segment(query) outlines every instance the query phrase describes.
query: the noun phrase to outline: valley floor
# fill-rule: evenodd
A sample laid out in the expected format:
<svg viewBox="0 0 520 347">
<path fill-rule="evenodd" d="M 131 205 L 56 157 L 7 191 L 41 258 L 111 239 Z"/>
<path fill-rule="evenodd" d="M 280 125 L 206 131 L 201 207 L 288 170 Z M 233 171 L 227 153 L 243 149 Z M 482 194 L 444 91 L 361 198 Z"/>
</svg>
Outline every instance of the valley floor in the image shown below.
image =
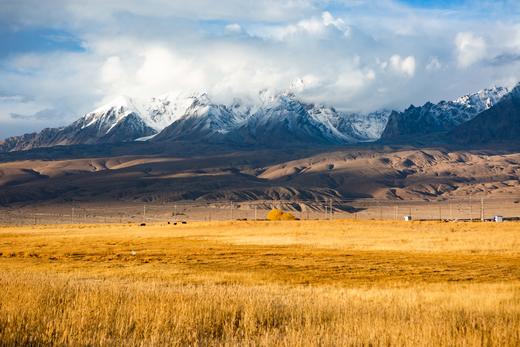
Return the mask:
<svg viewBox="0 0 520 347">
<path fill-rule="evenodd" d="M 520 223 L 455 223 L 333 220 L 329 221 L 260 222 L 196 222 L 178 225 L 159 223 L 141 227 L 136 224 L 50 225 L 0 227 L 0 341 L 5 345 L 322 345 L 429 345 L 433 346 L 474 345 L 514 346 L 520 344 Z"/>
</svg>

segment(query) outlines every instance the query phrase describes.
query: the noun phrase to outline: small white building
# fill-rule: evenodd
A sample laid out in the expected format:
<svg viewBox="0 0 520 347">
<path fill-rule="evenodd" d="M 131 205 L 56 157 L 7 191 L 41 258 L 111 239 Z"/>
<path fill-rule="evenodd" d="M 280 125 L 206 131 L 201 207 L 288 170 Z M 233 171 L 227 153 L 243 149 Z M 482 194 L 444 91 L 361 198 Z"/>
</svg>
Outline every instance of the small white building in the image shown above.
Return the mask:
<svg viewBox="0 0 520 347">
<path fill-rule="evenodd" d="M 405 215 L 404 218 L 405 221 L 412 221 L 412 216 L 410 215 Z"/>
<path fill-rule="evenodd" d="M 504 222 L 503 221 L 503 216 L 502 216 L 496 215 L 498 216 L 494 216 L 494 221 L 498 223 Z"/>
</svg>

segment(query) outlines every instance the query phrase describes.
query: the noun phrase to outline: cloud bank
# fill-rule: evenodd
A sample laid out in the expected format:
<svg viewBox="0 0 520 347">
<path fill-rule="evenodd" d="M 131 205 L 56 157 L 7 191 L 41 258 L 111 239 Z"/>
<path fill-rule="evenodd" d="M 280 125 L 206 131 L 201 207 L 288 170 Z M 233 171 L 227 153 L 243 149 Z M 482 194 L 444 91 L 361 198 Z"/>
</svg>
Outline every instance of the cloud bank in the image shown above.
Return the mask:
<svg viewBox="0 0 520 347">
<path fill-rule="evenodd" d="M 223 0 L 217 3 L 209 0 L 178 1 L 156 0 L 144 2 L 138 1 L 93 0 L 86 2 L 59 0 L 8 0 L 0 2 L 0 34 L 13 38 L 13 44 L 0 49 L 0 137 L 68 123 L 95 107 L 121 94 L 144 99 L 168 92 L 187 92 L 206 91 L 218 102 L 228 102 L 236 96 L 255 100 L 262 89 L 281 90 L 297 85 L 296 92 L 306 101 L 328 104 L 344 110 L 369 111 L 384 108 L 403 108 L 409 105 L 450 98 L 493 85 L 511 85 L 520 78 L 520 44 L 519 5 L 514 2 L 471 1 L 454 6 L 420 7 L 395 0 L 318 0 L 262 1 Z"/>
</svg>

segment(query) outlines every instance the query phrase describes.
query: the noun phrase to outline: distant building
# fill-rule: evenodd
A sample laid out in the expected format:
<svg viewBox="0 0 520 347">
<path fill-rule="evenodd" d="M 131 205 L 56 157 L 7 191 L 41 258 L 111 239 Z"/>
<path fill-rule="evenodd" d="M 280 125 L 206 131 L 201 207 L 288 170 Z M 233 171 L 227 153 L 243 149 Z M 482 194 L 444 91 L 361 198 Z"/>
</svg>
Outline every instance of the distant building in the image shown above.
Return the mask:
<svg viewBox="0 0 520 347">
<path fill-rule="evenodd" d="M 499 223 L 503 222 L 503 216 L 497 216 L 499 215 L 495 216 L 494 217 L 494 221 Z"/>
<path fill-rule="evenodd" d="M 406 215 L 405 217 L 404 215 L 404 220 L 407 221 L 412 221 L 412 216 L 410 215 Z"/>
</svg>

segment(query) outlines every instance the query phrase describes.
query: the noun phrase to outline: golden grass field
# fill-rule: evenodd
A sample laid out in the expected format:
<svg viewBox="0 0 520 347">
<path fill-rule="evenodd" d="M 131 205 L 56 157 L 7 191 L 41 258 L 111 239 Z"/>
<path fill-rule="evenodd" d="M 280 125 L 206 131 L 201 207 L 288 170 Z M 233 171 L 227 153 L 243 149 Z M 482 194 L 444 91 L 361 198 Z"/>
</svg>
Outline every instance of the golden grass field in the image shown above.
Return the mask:
<svg viewBox="0 0 520 347">
<path fill-rule="evenodd" d="M 282 346 L 520 346 L 520 223 L 465 223 L 362 221 L 335 220 L 329 221 L 241 222 L 189 223 L 185 225 L 152 224 L 142 228 L 134 224 L 104 225 L 48 225 L 0 228 L 0 345 L 141 346 L 185 345 L 210 346 L 249 345 Z"/>
</svg>

